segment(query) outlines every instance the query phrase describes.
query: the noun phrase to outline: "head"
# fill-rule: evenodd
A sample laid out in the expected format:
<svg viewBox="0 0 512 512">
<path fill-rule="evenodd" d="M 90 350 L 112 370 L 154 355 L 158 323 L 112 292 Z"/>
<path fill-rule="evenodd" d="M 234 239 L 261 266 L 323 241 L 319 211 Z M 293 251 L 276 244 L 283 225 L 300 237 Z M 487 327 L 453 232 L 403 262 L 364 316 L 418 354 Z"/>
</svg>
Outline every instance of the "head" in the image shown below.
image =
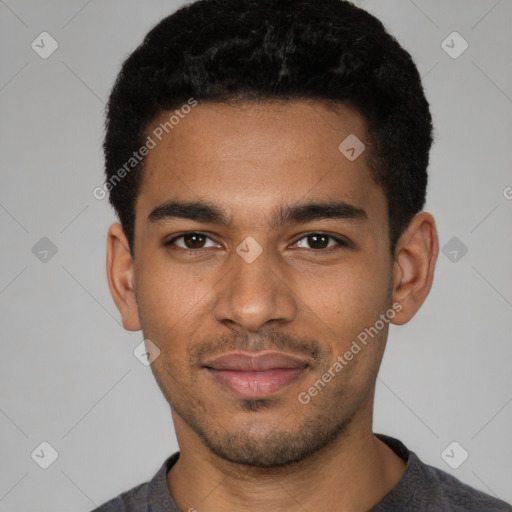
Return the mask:
<svg viewBox="0 0 512 512">
<path fill-rule="evenodd" d="M 107 181 L 111 201 L 121 221 L 110 228 L 107 267 L 111 291 L 127 329 L 139 330 L 161 351 L 151 366 L 160 387 L 171 405 L 178 438 L 196 439 L 202 446 L 226 460 L 265 468 L 293 463 L 322 450 L 347 430 L 370 428 L 374 386 L 390 323 L 407 323 L 429 294 L 438 247 L 433 218 L 423 211 L 432 128 L 429 110 L 415 65 L 409 55 L 373 16 L 343 0 L 203 0 L 185 7 L 157 24 L 123 65 L 108 103 L 105 149 Z M 241 353 L 291 357 L 294 366 L 277 375 L 278 387 L 264 379 L 248 392 L 234 392 L 223 370 L 212 368 L 220 355 Z"/>
</svg>

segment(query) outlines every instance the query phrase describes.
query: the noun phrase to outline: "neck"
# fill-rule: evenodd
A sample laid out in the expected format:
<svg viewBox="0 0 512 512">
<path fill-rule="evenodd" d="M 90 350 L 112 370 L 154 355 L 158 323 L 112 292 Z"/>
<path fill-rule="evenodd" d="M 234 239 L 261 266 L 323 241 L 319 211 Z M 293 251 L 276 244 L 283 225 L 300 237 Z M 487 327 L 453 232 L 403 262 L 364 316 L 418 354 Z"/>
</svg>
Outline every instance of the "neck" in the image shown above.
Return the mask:
<svg viewBox="0 0 512 512">
<path fill-rule="evenodd" d="M 212 512 L 229 512 L 242 509 L 248 512 L 266 510 L 294 512 L 309 510 L 339 510 L 364 511 L 370 509 L 394 488 L 404 473 L 406 464 L 388 446 L 373 435 L 370 421 L 359 421 L 355 417 L 343 432 L 328 445 L 303 461 L 279 468 L 256 468 L 233 463 L 216 456 L 193 434 L 178 416 L 174 418 L 181 456 L 168 474 L 168 484 L 172 495 L 179 508 L 184 511 L 205 510 Z"/>
</svg>

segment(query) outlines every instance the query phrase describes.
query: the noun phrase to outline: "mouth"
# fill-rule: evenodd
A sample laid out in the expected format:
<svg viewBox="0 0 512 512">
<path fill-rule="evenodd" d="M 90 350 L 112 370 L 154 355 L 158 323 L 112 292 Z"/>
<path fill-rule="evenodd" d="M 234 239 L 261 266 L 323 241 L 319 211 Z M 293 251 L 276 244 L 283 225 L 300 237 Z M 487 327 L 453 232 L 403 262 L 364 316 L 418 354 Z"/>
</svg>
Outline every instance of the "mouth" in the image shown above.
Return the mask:
<svg viewBox="0 0 512 512">
<path fill-rule="evenodd" d="M 216 383 L 229 392 L 241 398 L 263 398 L 273 395 L 300 378 L 309 366 L 306 360 L 298 356 L 277 352 L 263 351 L 258 353 L 238 352 L 232 352 L 206 361 L 203 366 Z"/>
</svg>

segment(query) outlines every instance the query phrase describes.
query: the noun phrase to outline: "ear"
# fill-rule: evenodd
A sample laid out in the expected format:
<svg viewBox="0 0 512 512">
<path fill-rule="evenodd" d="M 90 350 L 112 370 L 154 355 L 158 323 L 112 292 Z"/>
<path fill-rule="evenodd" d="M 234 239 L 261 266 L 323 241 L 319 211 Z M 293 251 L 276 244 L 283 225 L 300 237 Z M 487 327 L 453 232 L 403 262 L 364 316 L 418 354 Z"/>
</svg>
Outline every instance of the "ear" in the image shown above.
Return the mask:
<svg viewBox="0 0 512 512">
<path fill-rule="evenodd" d="M 393 303 L 399 303 L 401 307 L 394 318 L 389 320 L 394 324 L 401 325 L 409 321 L 419 309 L 427 297 L 432 285 L 435 265 L 439 249 L 439 244 L 435 222 L 431 214 L 423 211 L 414 217 L 400 238 L 395 249 L 393 275 Z"/>
<path fill-rule="evenodd" d="M 130 331 L 136 331 L 141 329 L 136 299 L 135 286 L 134 266 L 130 251 L 128 242 L 120 223 L 115 223 L 109 227 L 107 242 L 107 260 L 106 265 L 107 275 L 110 291 L 114 301 L 121 315 L 123 326 Z"/>
</svg>

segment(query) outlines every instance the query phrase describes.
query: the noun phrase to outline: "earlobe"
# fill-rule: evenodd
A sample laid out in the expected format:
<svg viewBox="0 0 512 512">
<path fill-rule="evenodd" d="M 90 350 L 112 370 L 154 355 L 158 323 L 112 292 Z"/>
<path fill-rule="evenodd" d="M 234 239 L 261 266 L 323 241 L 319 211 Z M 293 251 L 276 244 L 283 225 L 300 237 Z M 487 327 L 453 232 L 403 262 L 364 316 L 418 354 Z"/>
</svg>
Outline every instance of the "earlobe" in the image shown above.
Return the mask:
<svg viewBox="0 0 512 512">
<path fill-rule="evenodd" d="M 115 223 L 109 227 L 107 242 L 107 258 L 106 265 L 107 275 L 110 291 L 114 301 L 121 315 L 123 325 L 127 330 L 136 331 L 141 329 L 136 299 L 135 286 L 134 266 L 128 242 L 120 223 Z"/>
<path fill-rule="evenodd" d="M 415 216 L 400 238 L 396 246 L 393 273 L 393 303 L 400 303 L 402 308 L 392 321 L 393 324 L 402 325 L 409 321 L 419 309 L 427 297 L 432 285 L 435 265 L 439 249 L 437 233 L 434 220 L 431 214 L 423 212 Z"/>
</svg>

